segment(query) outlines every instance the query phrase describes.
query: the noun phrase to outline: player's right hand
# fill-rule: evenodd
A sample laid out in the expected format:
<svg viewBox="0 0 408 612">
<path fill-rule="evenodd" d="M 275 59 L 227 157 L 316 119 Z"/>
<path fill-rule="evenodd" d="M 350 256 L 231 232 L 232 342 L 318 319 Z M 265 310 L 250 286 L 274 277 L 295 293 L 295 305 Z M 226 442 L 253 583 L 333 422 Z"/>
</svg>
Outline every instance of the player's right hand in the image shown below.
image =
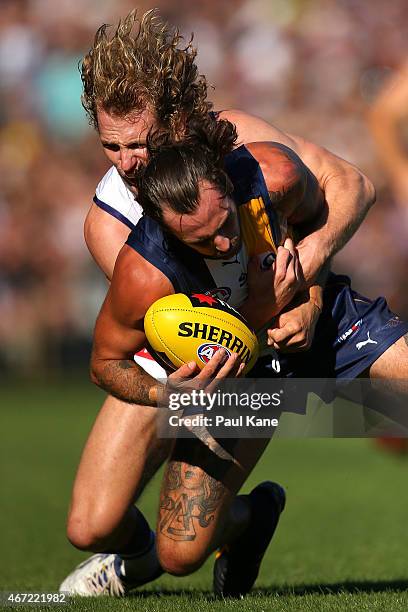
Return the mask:
<svg viewBox="0 0 408 612">
<path fill-rule="evenodd" d="M 173 393 L 188 393 L 193 390 L 204 390 L 209 393 L 214 391 L 218 383 L 225 378 L 234 378 L 240 376 L 245 366 L 237 353 L 232 353 L 229 357 L 226 349 L 219 349 L 200 372 L 198 366 L 194 361 L 188 362 L 167 377 L 165 392 L 168 394 Z"/>
</svg>

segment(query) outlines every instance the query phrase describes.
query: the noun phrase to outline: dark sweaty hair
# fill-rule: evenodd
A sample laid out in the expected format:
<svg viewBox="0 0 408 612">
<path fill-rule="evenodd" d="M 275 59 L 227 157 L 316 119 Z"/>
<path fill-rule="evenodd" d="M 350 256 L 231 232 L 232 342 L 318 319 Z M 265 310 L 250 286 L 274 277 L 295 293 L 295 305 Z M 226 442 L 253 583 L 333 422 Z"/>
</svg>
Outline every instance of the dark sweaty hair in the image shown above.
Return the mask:
<svg viewBox="0 0 408 612">
<path fill-rule="evenodd" d="M 151 132 L 147 139 L 147 146 L 149 161 L 137 178 L 138 200 L 142 207 L 144 214 L 163 224 L 163 209 L 167 208 L 179 214 L 189 214 L 198 208 L 200 181 L 207 180 L 220 190 L 222 196 L 232 193 L 232 184 L 224 169 L 224 158 L 233 149 L 237 139 L 236 127 L 228 121 L 208 117 L 208 119 L 189 123 L 187 135 L 183 140 L 175 143 L 170 141 L 167 133 Z"/>
</svg>

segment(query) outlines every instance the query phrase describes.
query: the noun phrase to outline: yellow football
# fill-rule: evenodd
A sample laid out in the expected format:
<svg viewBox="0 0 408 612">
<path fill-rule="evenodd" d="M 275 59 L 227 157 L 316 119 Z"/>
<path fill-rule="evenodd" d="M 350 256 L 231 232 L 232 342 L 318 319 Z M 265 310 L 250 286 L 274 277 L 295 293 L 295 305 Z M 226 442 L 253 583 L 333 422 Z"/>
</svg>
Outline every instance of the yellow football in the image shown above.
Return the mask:
<svg viewBox="0 0 408 612">
<path fill-rule="evenodd" d="M 152 304 L 145 315 L 144 326 L 147 339 L 157 360 L 167 369 L 175 370 L 186 362 L 193 361 L 202 369 L 215 353 L 223 346 L 228 353 L 237 352 L 245 364 L 244 374 L 248 373 L 255 363 L 258 356 L 258 342 L 255 334 L 248 326 L 244 318 L 233 308 L 226 303 L 209 295 L 201 294 L 193 294 L 189 296 L 180 293 L 161 298 Z"/>
</svg>

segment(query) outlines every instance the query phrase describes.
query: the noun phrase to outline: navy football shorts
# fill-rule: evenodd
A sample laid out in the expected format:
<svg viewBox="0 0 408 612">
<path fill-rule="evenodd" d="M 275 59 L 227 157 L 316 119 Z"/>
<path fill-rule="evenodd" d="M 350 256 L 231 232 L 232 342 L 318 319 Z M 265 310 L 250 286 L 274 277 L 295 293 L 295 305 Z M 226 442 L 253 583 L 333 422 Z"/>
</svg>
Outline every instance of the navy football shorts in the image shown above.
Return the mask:
<svg viewBox="0 0 408 612">
<path fill-rule="evenodd" d="M 314 339 L 311 347 L 308 351 L 290 354 L 277 353 L 273 356 L 261 357 L 250 373 L 251 378 L 283 377 L 352 379 L 364 372 L 371 365 L 392 345 L 401 337 L 408 332 L 408 323 L 389 310 L 386 301 L 382 296 L 372 301 L 352 290 L 350 285 L 351 281 L 347 276 L 330 274 L 323 296 L 323 309 L 316 327 Z"/>
</svg>

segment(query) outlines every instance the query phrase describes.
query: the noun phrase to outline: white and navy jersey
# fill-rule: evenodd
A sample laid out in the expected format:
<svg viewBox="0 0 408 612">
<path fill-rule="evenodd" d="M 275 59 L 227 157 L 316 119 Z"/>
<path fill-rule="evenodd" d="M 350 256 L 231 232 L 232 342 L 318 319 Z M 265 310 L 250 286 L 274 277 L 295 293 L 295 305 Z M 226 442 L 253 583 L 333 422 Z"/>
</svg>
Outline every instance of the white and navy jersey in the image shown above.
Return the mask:
<svg viewBox="0 0 408 612">
<path fill-rule="evenodd" d="M 141 207 L 136 200 L 134 195 L 121 177 L 116 168 L 112 166 L 104 176 L 97 186 L 93 200 L 98 207 L 110 214 L 123 223 L 132 230 L 136 225 L 142 216 L 142 211 Z"/>
</svg>

